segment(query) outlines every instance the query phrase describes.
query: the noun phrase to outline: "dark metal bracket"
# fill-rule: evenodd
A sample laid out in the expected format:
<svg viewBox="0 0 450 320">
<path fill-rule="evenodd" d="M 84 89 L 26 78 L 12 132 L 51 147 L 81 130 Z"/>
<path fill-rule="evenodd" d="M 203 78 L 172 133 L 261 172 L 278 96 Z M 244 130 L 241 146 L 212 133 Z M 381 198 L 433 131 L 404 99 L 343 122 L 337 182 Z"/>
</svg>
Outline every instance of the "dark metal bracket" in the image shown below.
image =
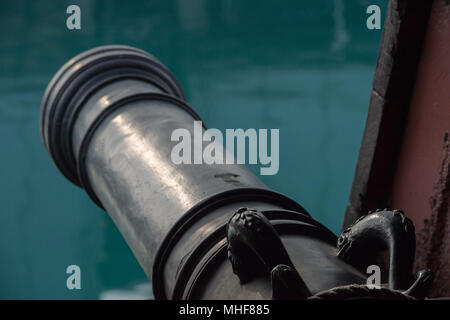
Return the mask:
<svg viewBox="0 0 450 320">
<path fill-rule="evenodd" d="M 228 253 L 228 257 L 232 265 L 233 271 L 239 278 L 243 285 L 259 275 L 266 274 L 270 274 L 271 278 L 273 299 L 303 299 L 311 295 L 306 285 L 295 268 L 277 232 L 268 219 L 260 212 L 245 208 L 240 208 L 233 215 L 227 225 Z"/>
<path fill-rule="evenodd" d="M 260 212 L 246 208 L 241 208 L 233 214 L 227 225 L 228 256 L 235 274 L 239 277 L 241 284 L 245 284 L 260 275 L 270 275 L 273 299 L 330 299 L 345 298 L 410 299 L 423 298 L 432 282 L 432 271 L 423 269 L 414 276 L 412 272 L 415 250 L 415 235 L 413 222 L 399 210 L 378 209 L 360 218 L 351 226 L 342 232 L 337 244 L 337 255 L 344 261 L 364 272 L 375 256 L 382 251 L 389 250 L 390 255 L 389 264 L 389 286 L 378 289 L 370 289 L 365 285 L 356 284 L 333 288 L 329 290 L 312 295 L 307 286 L 295 268 L 277 232 L 268 219 Z"/>
</svg>

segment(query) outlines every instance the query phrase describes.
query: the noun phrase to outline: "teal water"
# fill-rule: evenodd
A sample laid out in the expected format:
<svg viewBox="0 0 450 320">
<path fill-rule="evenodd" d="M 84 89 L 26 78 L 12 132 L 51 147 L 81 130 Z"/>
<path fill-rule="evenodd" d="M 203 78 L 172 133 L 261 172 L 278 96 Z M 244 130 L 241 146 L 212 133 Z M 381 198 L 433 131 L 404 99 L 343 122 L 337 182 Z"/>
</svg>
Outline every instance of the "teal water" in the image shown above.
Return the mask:
<svg viewBox="0 0 450 320">
<path fill-rule="evenodd" d="M 1 0 L 0 7 L 0 141 L 3 150 L 0 159 L 0 192 L 2 203 L 0 218 L 0 299 L 151 298 L 150 286 L 143 272 L 109 217 L 94 205 L 82 190 L 70 184 L 57 170 L 44 150 L 39 133 L 40 100 L 47 84 L 59 67 L 75 54 L 95 46 L 109 44 L 128 44 L 148 51 L 156 56 L 172 70 L 185 90 L 188 101 L 202 117 L 208 127 L 224 128 L 280 128 L 280 169 L 277 175 L 260 177 L 268 186 L 297 200 L 318 220 L 338 234 L 348 198 L 368 107 L 372 78 L 382 31 L 369 31 L 365 26 L 367 5 L 379 4 L 384 17 L 387 1 L 373 0 L 328 0 L 306 1 L 295 0 L 273 1 L 250 0 L 106 1 L 11 1 Z M 66 9 L 69 4 L 79 4 L 82 12 L 82 30 L 70 31 L 65 27 Z M 82 289 L 69 291 L 66 287 L 66 267 L 72 264 L 80 265 L 82 274 Z M 260 172 L 257 167 L 250 167 L 256 173 Z"/>
</svg>

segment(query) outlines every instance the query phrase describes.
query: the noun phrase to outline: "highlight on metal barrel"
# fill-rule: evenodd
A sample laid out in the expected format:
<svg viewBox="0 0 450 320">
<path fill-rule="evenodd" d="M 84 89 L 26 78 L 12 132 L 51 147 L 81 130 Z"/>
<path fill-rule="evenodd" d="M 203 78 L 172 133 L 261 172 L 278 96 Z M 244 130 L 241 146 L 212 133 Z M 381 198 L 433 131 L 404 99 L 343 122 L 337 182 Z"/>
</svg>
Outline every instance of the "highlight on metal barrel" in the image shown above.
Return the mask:
<svg viewBox="0 0 450 320">
<path fill-rule="evenodd" d="M 49 84 L 42 100 L 40 128 L 44 145 L 57 167 L 66 178 L 84 189 L 94 202 L 110 215 L 152 283 L 156 299 L 298 299 L 331 297 L 337 292 L 344 295 L 368 295 L 363 289 L 367 276 L 363 271 L 370 259 L 358 260 L 353 253 L 364 251 L 366 230 L 377 230 L 377 223 L 383 223 L 387 231 L 371 234 L 371 239 L 377 243 L 387 243 L 396 250 L 408 245 L 406 260 L 414 259 L 413 230 L 394 236 L 404 222 L 398 212 L 383 211 L 357 223 L 343 234 L 337 247 L 338 239 L 333 233 L 312 218 L 301 205 L 287 197 L 269 189 L 243 164 L 176 164 L 171 161 L 171 132 L 180 127 L 194 133 L 194 121 L 202 119 L 187 103 L 179 83 L 167 68 L 153 56 L 141 50 L 126 46 L 103 46 L 82 53 L 68 61 L 56 74 Z M 416 280 L 409 276 L 411 263 L 396 266 L 397 255 L 391 260 L 394 273 L 390 292 L 407 297 L 403 292 Z M 409 273 L 400 279 L 395 275 Z"/>
</svg>

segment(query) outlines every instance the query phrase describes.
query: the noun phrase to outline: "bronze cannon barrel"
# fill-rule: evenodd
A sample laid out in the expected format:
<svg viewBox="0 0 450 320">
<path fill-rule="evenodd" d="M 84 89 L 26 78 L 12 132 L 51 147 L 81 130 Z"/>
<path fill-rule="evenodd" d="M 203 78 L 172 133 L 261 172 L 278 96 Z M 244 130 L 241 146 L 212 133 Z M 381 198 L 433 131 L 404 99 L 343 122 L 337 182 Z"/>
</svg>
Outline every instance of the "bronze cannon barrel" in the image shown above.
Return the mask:
<svg viewBox="0 0 450 320">
<path fill-rule="evenodd" d="M 343 261 L 336 254 L 336 235 L 317 222 L 296 202 L 271 190 L 242 164 L 176 164 L 171 161 L 171 151 L 175 143 L 170 136 L 175 129 L 183 128 L 194 134 L 194 121 L 201 120 L 195 111 L 187 105 L 181 88 L 176 79 L 163 64 L 146 52 L 128 46 L 104 46 L 87 51 L 73 58 L 60 69 L 49 84 L 42 100 L 41 119 L 41 132 L 44 145 L 59 170 L 72 182 L 85 189 L 89 196 L 110 215 L 152 283 L 156 299 L 270 299 L 273 294 L 269 274 L 255 272 L 255 277 L 244 281 L 235 275 L 237 271 L 228 260 L 228 255 L 233 254 L 227 246 L 227 223 L 238 208 L 249 208 L 263 214 L 277 232 L 292 264 L 298 271 L 312 294 L 345 284 L 364 283 L 367 276 Z"/>
</svg>

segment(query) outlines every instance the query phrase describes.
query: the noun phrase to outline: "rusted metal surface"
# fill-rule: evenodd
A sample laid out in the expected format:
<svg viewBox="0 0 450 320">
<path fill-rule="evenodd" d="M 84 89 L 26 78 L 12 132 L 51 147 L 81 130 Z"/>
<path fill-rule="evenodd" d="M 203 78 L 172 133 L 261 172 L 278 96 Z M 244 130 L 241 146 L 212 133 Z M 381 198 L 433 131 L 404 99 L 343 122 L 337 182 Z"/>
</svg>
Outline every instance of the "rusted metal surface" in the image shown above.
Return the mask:
<svg viewBox="0 0 450 320">
<path fill-rule="evenodd" d="M 429 219 L 424 219 L 424 227 L 418 234 L 417 240 L 418 244 L 416 255 L 417 256 L 416 265 L 416 269 L 425 268 L 429 268 L 435 270 L 435 276 L 434 284 L 430 292 L 430 297 L 450 296 L 450 273 L 448 269 L 448 264 L 450 260 L 450 238 L 448 234 L 450 230 L 450 148 L 449 135 L 447 132 L 444 139 L 443 158 L 438 180 L 435 185 L 433 193 L 430 199 L 431 215 Z"/>
<path fill-rule="evenodd" d="M 415 224 L 417 232 L 417 245 L 415 270 L 426 268 L 434 270 L 435 278 L 429 297 L 450 296 L 450 272 L 448 265 L 450 258 L 450 207 L 450 157 L 449 150 L 450 114 L 450 15 L 450 1 L 436 0 L 428 2 L 431 6 L 428 21 L 422 20 L 418 23 L 425 32 L 424 40 L 411 40 L 406 43 L 416 55 L 420 52 L 420 58 L 414 66 L 407 50 L 392 57 L 386 48 L 394 48 L 399 46 L 402 30 L 397 27 L 404 22 L 399 14 L 395 23 L 386 22 L 375 79 L 368 119 L 352 190 L 350 204 L 346 214 L 345 225 L 374 207 L 386 207 L 402 209 Z M 409 61 L 411 69 L 418 70 L 413 74 L 409 71 L 409 78 L 396 72 L 405 59 Z M 389 10 L 395 10 L 397 1 L 392 1 Z M 412 86 L 410 92 L 402 91 L 407 84 Z M 396 33 L 396 37 L 385 39 Z M 382 67 L 390 64 L 390 68 Z M 410 38 L 416 35 L 411 33 Z"/>
<path fill-rule="evenodd" d="M 444 1 L 438 0 L 434 4 L 431 14 L 418 71 L 414 91 L 409 109 L 409 115 L 404 130 L 404 139 L 399 147 L 398 164 L 394 178 L 391 196 L 393 205 L 401 207 L 414 221 L 417 230 L 421 230 L 424 225 L 424 219 L 429 218 L 430 214 L 429 200 L 433 193 L 434 184 L 439 180 L 439 173 L 442 163 L 443 138 L 450 129 L 450 60 L 450 6 L 446 6 Z"/>
<path fill-rule="evenodd" d="M 388 207 L 389 201 L 389 195 L 395 170 L 396 159 L 398 154 L 398 146 L 402 140 L 403 127 L 407 114 L 424 35 L 431 5 L 430 1 L 414 0 L 394 0 L 390 2 L 384 27 L 377 65 L 375 72 L 369 110 L 350 197 L 350 202 L 347 208 L 343 225 L 344 230 L 359 217 L 374 209 Z"/>
<path fill-rule="evenodd" d="M 430 296 L 450 296 L 450 272 L 448 266 L 450 259 L 450 239 L 448 234 L 450 230 L 449 208 L 450 194 L 450 165 L 449 142 L 450 120 L 450 42 L 450 5 L 442 0 L 436 0 L 433 5 L 423 49 L 407 123 L 405 127 L 405 133 L 398 160 L 398 167 L 394 180 L 392 195 L 392 205 L 404 209 L 415 223 L 418 233 L 418 244 L 416 268 L 432 268 L 435 272 L 435 279 Z"/>
</svg>

